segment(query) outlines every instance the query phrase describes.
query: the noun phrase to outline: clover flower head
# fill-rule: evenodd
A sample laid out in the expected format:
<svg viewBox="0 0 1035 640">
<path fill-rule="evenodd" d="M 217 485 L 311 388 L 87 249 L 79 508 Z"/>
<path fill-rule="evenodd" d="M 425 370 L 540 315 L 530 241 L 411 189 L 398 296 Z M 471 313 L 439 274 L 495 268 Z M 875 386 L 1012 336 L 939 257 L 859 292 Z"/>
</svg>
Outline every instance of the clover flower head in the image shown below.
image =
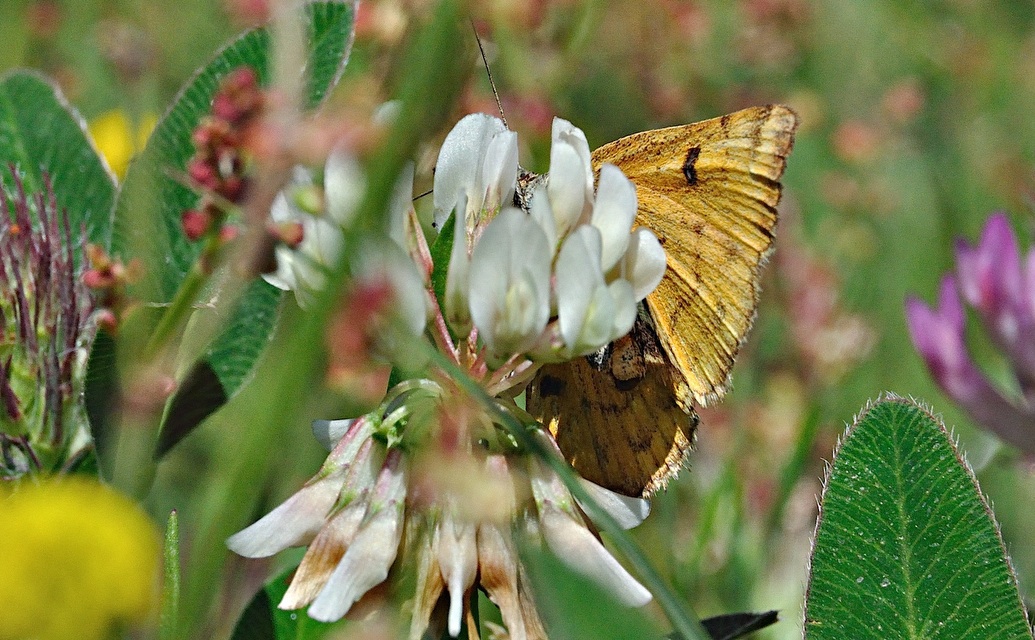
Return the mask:
<svg viewBox="0 0 1035 640">
<path fill-rule="evenodd" d="M 576 501 L 545 463 L 527 454 L 466 450 L 450 457 L 449 474 L 465 469 L 464 482 L 437 483 L 417 466 L 422 456 L 404 446 L 388 446 L 384 443 L 409 436 L 397 430 L 414 429 L 421 417 L 409 404 L 390 403 L 358 419 L 320 423 L 316 428 L 333 437 L 342 434 L 319 472 L 299 491 L 260 520 L 228 539 L 228 547 L 246 557 L 266 557 L 291 546 L 308 545 L 307 551 L 279 607 L 286 609 L 308 608 L 309 617 L 325 621 L 339 620 L 373 589 L 388 579 L 394 565 L 417 567 L 409 638 L 421 638 L 431 623 L 443 627 L 455 638 L 461 631 L 475 587 L 480 584 L 499 607 L 511 638 L 546 638 L 533 604 L 526 575 L 518 557 L 516 535 L 528 536 L 527 542 L 547 546 L 576 571 L 606 588 L 627 606 L 644 606 L 652 597 L 605 549 Z M 604 508 L 630 527 L 640 523 L 649 510 L 646 500 L 624 497 L 592 485 Z M 433 413 L 442 414 L 450 402 L 441 389 L 433 391 Z M 479 499 L 471 493 L 490 486 L 490 494 Z M 435 607 L 442 596 L 450 602 L 444 611 Z M 471 504 L 492 504 L 489 510 Z"/>
<path fill-rule="evenodd" d="M 474 328 L 491 361 L 503 362 L 523 353 L 538 361 L 555 361 L 590 353 L 629 332 L 635 319 L 637 304 L 658 285 L 667 265 L 659 240 L 647 228 L 632 229 L 637 209 L 635 186 L 615 165 L 601 165 L 595 193 L 591 154 L 583 132 L 559 117 L 553 123 L 549 178 L 517 181 L 516 139 L 498 119 L 479 113 L 462 120 L 444 141 L 435 177 L 435 220 L 441 225 L 454 213 L 452 247 L 444 301 L 444 315 L 455 333 L 463 334 Z M 514 202 L 528 202 L 528 211 L 510 205 Z"/>
<path fill-rule="evenodd" d="M 335 266 L 345 251 L 345 232 L 353 220 L 366 184 L 363 170 L 356 157 L 340 146 L 330 154 L 324 168 L 322 189 L 307 169 L 296 166 L 292 182 L 275 198 L 270 215 L 272 224 L 282 229 L 294 227 L 294 242 L 280 242 L 275 249 L 276 271 L 262 275 L 266 281 L 281 289 L 293 291 L 300 306 L 306 307 L 311 304 L 315 293 L 326 285 L 328 269 Z M 427 320 L 428 310 L 424 279 L 409 247 L 408 241 L 412 212 L 413 167 L 409 164 L 398 178 L 384 233 L 364 233 L 348 256 L 356 287 L 382 287 L 389 292 L 391 300 L 387 323 L 379 324 L 379 332 L 386 336 L 396 335 L 389 329 L 398 328 L 406 336 L 419 336 L 423 331 Z M 381 349 L 388 355 L 394 350 L 397 341 L 386 338 Z"/>
<path fill-rule="evenodd" d="M 416 574 L 410 617 L 410 639 L 445 631 L 455 638 L 472 619 L 469 602 L 479 585 L 499 607 L 510 638 L 546 638 L 517 549 L 521 541 L 546 547 L 628 606 L 643 606 L 652 596 L 604 548 L 593 525 L 552 468 L 523 447 L 503 425 L 498 410 L 524 423 L 528 417 L 513 401 L 543 363 L 561 361 L 593 352 L 631 330 L 639 303 L 660 281 L 667 263 L 658 239 L 647 229 L 633 229 L 637 206 L 635 188 L 616 166 L 604 165 L 595 173 L 584 134 L 565 120 L 555 120 L 549 179 L 518 172 L 516 135 L 494 117 L 476 113 L 461 120 L 443 143 L 434 179 L 435 219 L 448 250 L 430 251 L 412 215 L 393 217 L 390 233 L 375 237 L 360 233 L 348 259 L 355 279 L 381 277 L 391 280 L 399 314 L 392 323 L 410 336 L 424 332 L 429 300 L 433 319 L 426 333 L 447 359 L 480 385 L 496 405 L 490 408 L 477 401 L 454 380 L 454 370 L 426 362 L 415 376 L 392 386 L 377 409 L 358 418 L 317 422 L 313 432 L 332 452 L 318 473 L 299 491 L 260 520 L 227 540 L 231 549 L 247 557 L 265 557 L 291 546 L 309 546 L 280 605 L 288 610 L 307 607 L 310 617 L 331 622 L 345 616 L 361 601 L 376 601 L 380 586 L 409 569 Z M 627 526 L 635 526 L 648 514 L 649 504 L 590 485 L 596 501 Z M 408 209 L 413 174 L 395 199 L 398 209 Z M 542 430 L 536 432 L 550 456 L 561 456 L 552 438 Z M 327 169 L 324 189 L 326 214 L 335 198 Z M 430 256 L 448 254 L 449 265 L 433 265 Z M 406 351 L 401 341 L 393 351 Z"/>
<path fill-rule="evenodd" d="M 976 246 L 960 239 L 956 246 L 957 265 L 956 274 L 947 274 L 942 280 L 937 307 L 932 308 L 913 296 L 906 300 L 906 314 L 912 340 L 938 385 L 978 423 L 1028 454 L 1035 453 L 1035 302 L 1035 247 L 1022 260 L 1017 239 L 1005 214 L 997 213 L 990 217 Z M 975 309 L 992 342 L 1003 352 L 1011 366 L 1020 393 L 1005 393 L 994 385 L 974 362 L 966 345 L 964 301 Z"/>
<path fill-rule="evenodd" d="M 27 194 L 18 173 L 13 170 L 14 193 L 0 192 L 0 324 L 6 337 L 0 340 L 0 463 L 0 477 L 17 477 L 29 471 L 54 471 L 71 468 L 92 447 L 83 402 L 87 354 L 97 329 L 92 314 L 94 303 L 83 277 L 84 231 L 74 233 L 68 220 L 59 210 L 48 181 L 42 193 Z"/>
</svg>

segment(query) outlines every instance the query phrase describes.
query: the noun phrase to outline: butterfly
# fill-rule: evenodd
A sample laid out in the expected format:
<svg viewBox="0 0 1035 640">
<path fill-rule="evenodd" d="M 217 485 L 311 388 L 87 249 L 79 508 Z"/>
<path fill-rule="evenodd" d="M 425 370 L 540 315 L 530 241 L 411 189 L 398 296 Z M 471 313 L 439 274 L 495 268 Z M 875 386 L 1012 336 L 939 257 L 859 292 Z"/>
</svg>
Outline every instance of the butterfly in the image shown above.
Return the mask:
<svg viewBox="0 0 1035 640">
<path fill-rule="evenodd" d="M 733 362 L 752 325 L 756 311 L 762 269 L 770 255 L 781 190 L 780 182 L 798 123 L 796 114 L 784 105 L 749 108 L 702 122 L 632 134 L 592 151 L 594 172 L 605 163 L 615 164 L 635 183 L 638 202 L 636 224 L 652 229 L 666 251 L 667 269 L 659 286 L 649 294 L 630 333 L 590 356 L 541 368 L 527 390 L 526 408 L 553 434 L 564 456 L 585 479 L 629 496 L 649 496 L 662 488 L 685 464 L 698 422 L 695 405 L 705 406 L 721 398 L 728 389 Z"/>
</svg>

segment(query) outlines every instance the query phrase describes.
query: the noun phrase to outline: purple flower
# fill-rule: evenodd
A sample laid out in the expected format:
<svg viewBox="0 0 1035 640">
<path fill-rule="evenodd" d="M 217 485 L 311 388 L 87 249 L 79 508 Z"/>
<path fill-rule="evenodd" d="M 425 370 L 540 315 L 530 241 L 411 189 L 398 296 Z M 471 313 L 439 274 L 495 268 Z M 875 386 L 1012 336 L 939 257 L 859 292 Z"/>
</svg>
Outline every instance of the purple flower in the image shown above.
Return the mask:
<svg viewBox="0 0 1035 640">
<path fill-rule="evenodd" d="M 947 274 L 942 280 L 937 307 L 933 309 L 917 298 L 910 296 L 906 301 L 906 315 L 912 340 L 938 385 L 978 423 L 1028 454 L 1035 454 L 1035 249 L 1030 250 L 1023 264 L 1016 238 L 1005 215 L 999 212 L 990 217 L 976 247 L 962 240 L 957 243 L 957 274 Z M 972 360 L 965 341 L 965 314 L 960 294 L 964 300 L 975 308 L 993 343 L 1003 351 L 1012 367 L 1021 393 L 1016 397 L 1008 397 L 993 385 Z"/>
</svg>

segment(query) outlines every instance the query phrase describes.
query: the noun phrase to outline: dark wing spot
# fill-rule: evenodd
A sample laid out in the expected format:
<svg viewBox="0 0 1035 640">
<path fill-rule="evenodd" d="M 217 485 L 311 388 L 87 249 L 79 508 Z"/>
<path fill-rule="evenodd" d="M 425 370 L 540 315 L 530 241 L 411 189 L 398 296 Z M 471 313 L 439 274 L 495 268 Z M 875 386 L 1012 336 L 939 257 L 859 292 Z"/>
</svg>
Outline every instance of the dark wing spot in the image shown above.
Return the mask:
<svg viewBox="0 0 1035 640">
<path fill-rule="evenodd" d="M 627 392 L 632 391 L 635 387 L 639 385 L 643 378 L 634 378 L 636 377 L 625 380 L 614 378 L 615 388 L 620 391 Z"/>
<path fill-rule="evenodd" d="M 544 375 L 540 380 L 539 390 L 542 397 L 556 396 L 561 394 L 564 390 L 566 383 L 562 379 L 548 375 Z"/>
<path fill-rule="evenodd" d="M 697 175 L 695 167 L 695 164 L 700 154 L 701 149 L 697 145 L 689 149 L 684 163 L 683 172 L 689 186 L 694 186 L 697 182 Z"/>
</svg>

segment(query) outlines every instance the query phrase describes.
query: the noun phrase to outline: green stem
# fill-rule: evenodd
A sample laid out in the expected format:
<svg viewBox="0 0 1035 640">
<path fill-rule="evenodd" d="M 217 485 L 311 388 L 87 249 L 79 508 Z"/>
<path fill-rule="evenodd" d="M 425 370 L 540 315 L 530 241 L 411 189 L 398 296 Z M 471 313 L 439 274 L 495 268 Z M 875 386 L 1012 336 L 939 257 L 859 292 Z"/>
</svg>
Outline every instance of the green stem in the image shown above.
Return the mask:
<svg viewBox="0 0 1035 640">
<path fill-rule="evenodd" d="M 164 553 L 164 564 L 165 578 L 163 586 L 162 605 L 159 632 L 159 640 L 173 640 L 176 636 L 176 625 L 178 616 L 180 585 L 179 536 L 177 510 L 171 510 L 168 520 L 166 531 Z"/>
<path fill-rule="evenodd" d="M 208 233 L 205 244 L 195 263 L 182 282 L 174 298 L 161 317 L 145 348 L 145 359 L 152 359 L 166 344 L 174 333 L 186 320 L 200 292 L 211 276 L 212 271 L 211 266 L 222 243 L 217 229 Z"/>
<path fill-rule="evenodd" d="M 612 543 L 632 565 L 665 612 L 676 631 L 684 640 L 710 640 L 710 636 L 700 623 L 699 619 L 669 586 L 651 564 L 647 558 L 618 522 L 605 510 L 601 508 L 578 480 L 578 476 L 568 464 L 552 452 L 510 413 L 504 410 L 473 380 L 447 357 L 428 346 L 429 357 L 446 372 L 466 391 L 481 402 L 504 426 L 520 444 L 546 462 L 557 475 L 595 523 L 610 536 Z"/>
</svg>

